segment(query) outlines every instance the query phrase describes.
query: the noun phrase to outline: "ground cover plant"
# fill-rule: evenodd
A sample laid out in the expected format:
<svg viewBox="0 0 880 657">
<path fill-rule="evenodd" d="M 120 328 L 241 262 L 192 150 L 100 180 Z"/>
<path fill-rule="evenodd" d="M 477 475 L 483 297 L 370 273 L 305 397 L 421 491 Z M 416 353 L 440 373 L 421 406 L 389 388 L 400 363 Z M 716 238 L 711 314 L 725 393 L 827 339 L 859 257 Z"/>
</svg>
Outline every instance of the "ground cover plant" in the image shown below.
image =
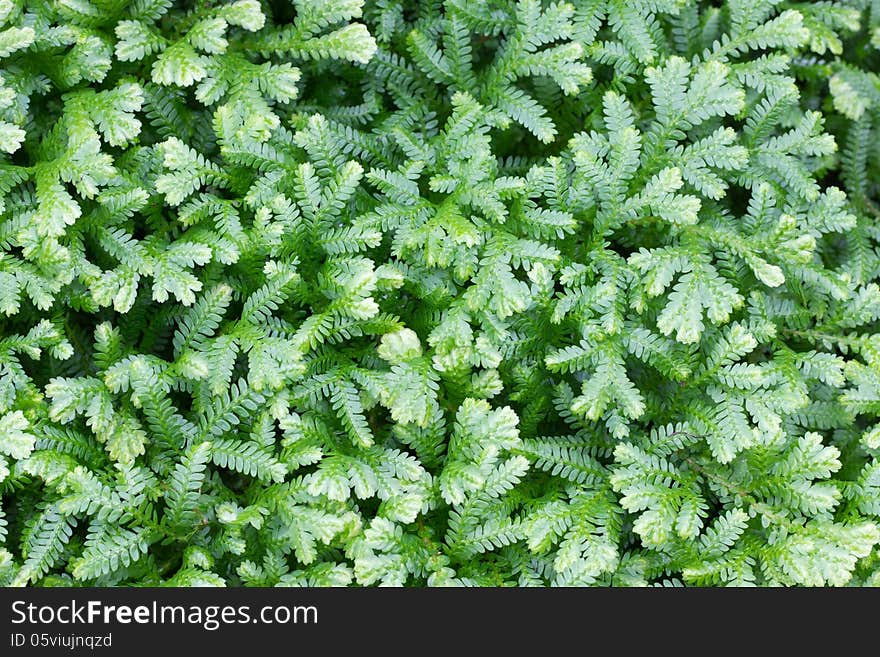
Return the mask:
<svg viewBox="0 0 880 657">
<path fill-rule="evenodd" d="M 0 0 L 0 585 L 480 585 L 878 585 L 880 574 L 880 14 L 879 1 L 675 0 L 293 0 Z"/>
</svg>

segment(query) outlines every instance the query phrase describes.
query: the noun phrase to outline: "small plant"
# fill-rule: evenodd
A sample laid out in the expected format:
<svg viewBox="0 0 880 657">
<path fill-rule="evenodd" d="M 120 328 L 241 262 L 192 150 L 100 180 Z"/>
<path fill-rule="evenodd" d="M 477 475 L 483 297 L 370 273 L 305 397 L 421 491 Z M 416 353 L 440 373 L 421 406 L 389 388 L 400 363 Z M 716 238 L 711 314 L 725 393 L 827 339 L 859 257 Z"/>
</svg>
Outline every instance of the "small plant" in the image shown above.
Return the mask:
<svg viewBox="0 0 880 657">
<path fill-rule="evenodd" d="M 878 585 L 880 577 L 880 8 L 869 0 L 786 2 L 778 0 L 484 0 L 235 0 L 0 0 L 0 585 L 173 585 Z"/>
</svg>

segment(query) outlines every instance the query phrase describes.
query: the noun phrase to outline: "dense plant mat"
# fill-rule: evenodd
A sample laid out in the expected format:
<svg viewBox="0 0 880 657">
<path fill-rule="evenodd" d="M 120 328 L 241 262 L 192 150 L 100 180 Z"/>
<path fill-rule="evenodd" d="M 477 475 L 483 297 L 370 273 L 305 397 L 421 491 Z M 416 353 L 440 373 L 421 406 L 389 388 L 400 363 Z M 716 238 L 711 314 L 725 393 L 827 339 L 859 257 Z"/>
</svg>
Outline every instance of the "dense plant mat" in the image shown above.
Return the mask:
<svg viewBox="0 0 880 657">
<path fill-rule="evenodd" d="M 880 78 L 880 2 L 869 0 L 823 2 L 644 0 L 445 0 L 237 0 L 0 0 L 0 585 L 45 585 L 857 585 L 880 584 Z"/>
</svg>

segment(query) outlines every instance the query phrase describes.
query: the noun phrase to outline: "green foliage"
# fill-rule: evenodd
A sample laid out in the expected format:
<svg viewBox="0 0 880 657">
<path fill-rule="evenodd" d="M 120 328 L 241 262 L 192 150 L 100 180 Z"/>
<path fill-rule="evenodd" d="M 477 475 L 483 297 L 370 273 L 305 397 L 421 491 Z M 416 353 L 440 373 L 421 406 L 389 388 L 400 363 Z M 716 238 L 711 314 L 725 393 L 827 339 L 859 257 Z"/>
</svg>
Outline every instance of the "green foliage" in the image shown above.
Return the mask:
<svg viewBox="0 0 880 657">
<path fill-rule="evenodd" d="M 0 0 L 0 584 L 324 586 L 867 585 L 880 580 L 880 6 L 877 1 L 683 0 L 442 0 L 231 0 L 140 2 Z"/>
</svg>

